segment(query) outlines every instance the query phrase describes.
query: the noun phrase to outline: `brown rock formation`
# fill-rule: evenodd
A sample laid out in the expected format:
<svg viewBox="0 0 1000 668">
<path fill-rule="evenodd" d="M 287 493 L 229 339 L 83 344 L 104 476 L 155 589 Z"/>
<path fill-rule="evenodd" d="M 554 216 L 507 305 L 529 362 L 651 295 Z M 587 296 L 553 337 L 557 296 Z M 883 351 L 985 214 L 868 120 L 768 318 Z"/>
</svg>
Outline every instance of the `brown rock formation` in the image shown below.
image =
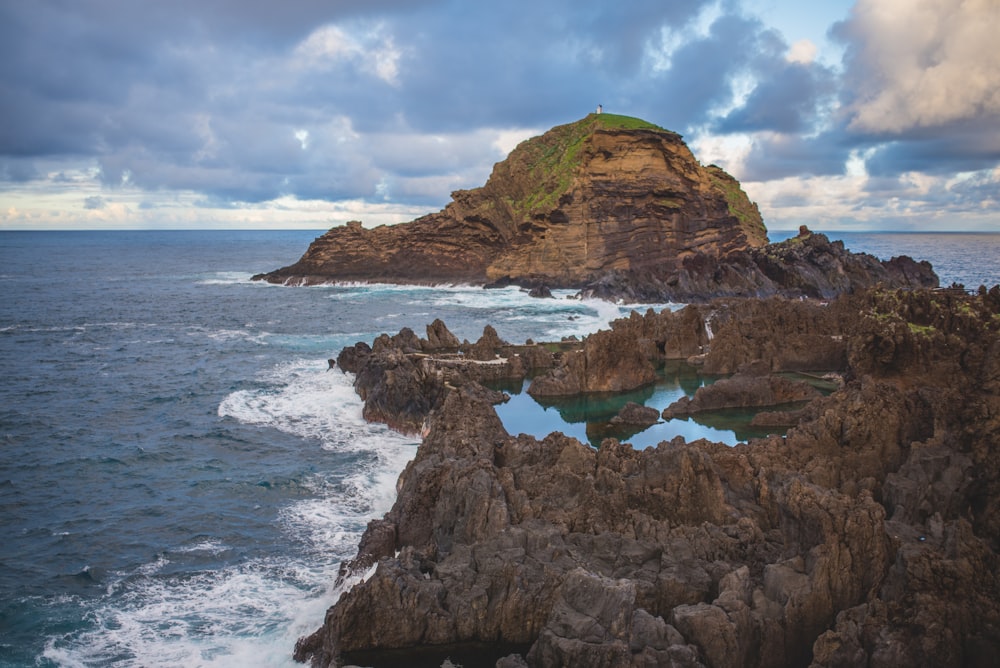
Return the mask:
<svg viewBox="0 0 1000 668">
<path fill-rule="evenodd" d="M 662 417 L 666 419 L 689 415 L 704 411 L 729 408 L 765 407 L 812 400 L 821 396 L 820 392 L 807 383 L 775 375 L 764 376 L 745 374 L 738 374 L 728 378 L 722 379 L 698 389 L 693 398 L 682 397 L 663 410 Z"/>
<path fill-rule="evenodd" d="M 593 114 L 577 122 L 554 128 L 541 136 L 523 142 L 496 166 L 484 187 L 452 193 L 453 201 L 443 210 L 404 224 L 367 229 L 357 222 L 334 228 L 316 240 L 297 264 L 257 277 L 280 283 L 313 283 L 340 280 L 429 283 L 450 282 L 491 283 L 496 281 L 556 287 L 580 287 L 612 271 L 637 272 L 671 266 L 696 252 L 713 256 L 767 243 L 766 232 L 757 210 L 734 179 L 717 167 L 701 167 L 679 135 L 631 117 Z"/>
<path fill-rule="evenodd" d="M 852 297 L 847 308 L 832 305 L 846 342 L 849 381 L 840 391 L 811 403 L 801 423 L 785 437 L 771 437 L 731 448 L 706 442 L 673 441 L 640 452 L 609 439 L 598 451 L 556 433 L 543 440 L 506 434 L 492 407 L 498 396 L 469 383 L 449 393 L 429 419 L 430 431 L 401 477 L 397 502 L 384 519 L 370 524 L 356 565 L 378 564 L 368 579 L 348 590 L 328 612 L 323 628 L 297 645 L 297 657 L 323 667 L 362 650 L 373 665 L 394 649 L 436 650 L 439 662 L 465 643 L 475 643 L 482 665 L 575 666 L 804 666 L 993 665 L 1000 645 L 1000 288 L 977 296 L 883 291 Z M 683 329 L 690 315 L 649 314 L 628 319 L 618 327 L 657 343 L 674 325 Z M 772 300 L 770 313 L 754 305 L 756 337 L 768 336 L 767 324 L 788 303 Z M 786 325 L 809 320 L 801 313 Z"/>
<path fill-rule="evenodd" d="M 660 415 L 656 409 L 631 402 L 628 402 L 611 420 L 611 424 L 621 424 L 647 427 L 658 422 Z"/>
<path fill-rule="evenodd" d="M 719 297 L 767 297 L 771 296 L 831 298 L 877 286 L 916 288 L 938 287 L 938 279 L 930 264 L 902 256 L 883 261 L 866 254 L 849 252 L 840 241 L 831 242 L 824 234 L 814 234 L 803 228 L 798 237 L 765 246 L 732 251 L 722 255 L 699 253 L 686 256 L 675 266 L 667 264 L 654 269 L 609 272 L 585 286 L 583 293 L 591 296 L 640 302 L 697 302 Z"/>
</svg>

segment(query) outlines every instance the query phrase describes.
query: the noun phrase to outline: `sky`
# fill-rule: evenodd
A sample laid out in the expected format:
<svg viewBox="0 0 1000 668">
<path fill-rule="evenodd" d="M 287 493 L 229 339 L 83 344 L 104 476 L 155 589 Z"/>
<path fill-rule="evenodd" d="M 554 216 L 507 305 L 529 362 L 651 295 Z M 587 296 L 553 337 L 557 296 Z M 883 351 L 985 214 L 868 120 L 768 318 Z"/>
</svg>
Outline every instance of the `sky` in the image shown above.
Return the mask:
<svg viewBox="0 0 1000 668">
<path fill-rule="evenodd" d="M 323 229 L 358 218 L 367 226 L 402 222 L 443 208 L 454 190 L 477 187 L 518 142 L 596 110 L 638 117 L 680 133 L 702 164 L 718 164 L 738 178 L 772 230 L 795 229 L 803 223 L 816 230 L 1000 230 L 1000 0 L 517 0 L 483 3 L 460 0 L 0 0 L 0 229 L 281 228 Z"/>
</svg>

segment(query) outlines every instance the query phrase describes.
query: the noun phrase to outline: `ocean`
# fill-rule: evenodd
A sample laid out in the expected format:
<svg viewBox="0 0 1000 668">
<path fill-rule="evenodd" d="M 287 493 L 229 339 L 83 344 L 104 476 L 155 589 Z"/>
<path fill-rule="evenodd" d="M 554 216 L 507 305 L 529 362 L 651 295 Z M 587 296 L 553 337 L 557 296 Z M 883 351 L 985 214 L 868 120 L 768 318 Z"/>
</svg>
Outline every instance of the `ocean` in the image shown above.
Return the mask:
<svg viewBox="0 0 1000 668">
<path fill-rule="evenodd" d="M 420 335 L 434 318 L 441 318 L 460 339 L 476 340 L 488 323 L 511 343 L 586 335 L 631 310 L 631 306 L 564 298 L 535 300 L 516 288 L 486 291 L 471 287 L 329 286 L 290 288 L 250 282 L 250 276 L 295 262 L 319 231 L 138 231 L 134 232 L 0 232 L 0 611 L 0 666 L 290 666 L 295 639 L 316 629 L 338 593 L 334 588 L 339 561 L 352 556 L 367 521 L 387 511 L 394 499 L 396 478 L 417 447 L 417 440 L 365 422 L 349 377 L 326 364 L 345 346 L 408 326 Z M 848 248 L 884 258 L 903 253 L 933 262 L 945 286 L 958 281 L 969 288 L 1000 283 L 1000 234 L 839 234 Z M 581 408 L 533 406 L 524 394 L 514 396 L 504 418 L 512 431 L 541 432 L 556 428 L 584 439 L 588 435 L 575 416 Z M 677 376 L 639 398 L 652 406 L 697 387 L 700 379 Z M 742 437 L 737 427 L 683 423 L 675 431 L 690 439 L 706 435 L 734 442 Z"/>
</svg>

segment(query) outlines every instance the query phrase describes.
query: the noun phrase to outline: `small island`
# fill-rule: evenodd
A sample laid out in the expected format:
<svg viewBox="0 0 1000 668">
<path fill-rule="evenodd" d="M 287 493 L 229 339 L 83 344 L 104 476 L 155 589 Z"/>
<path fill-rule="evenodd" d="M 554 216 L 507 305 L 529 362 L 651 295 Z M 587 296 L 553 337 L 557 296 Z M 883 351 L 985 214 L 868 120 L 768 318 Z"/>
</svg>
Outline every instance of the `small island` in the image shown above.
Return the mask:
<svg viewBox="0 0 1000 668">
<path fill-rule="evenodd" d="M 842 244 L 804 230 L 796 239 L 771 245 L 759 211 L 734 178 L 715 165 L 701 166 L 678 134 L 634 118 L 609 114 L 593 114 L 523 142 L 498 164 L 483 187 L 452 193 L 452 202 L 442 210 L 403 224 L 367 229 L 357 220 L 331 229 L 313 242 L 297 263 L 253 278 L 274 283 L 298 285 L 338 282 L 376 282 L 426 284 L 518 285 L 528 288 L 572 288 L 587 296 L 634 302 L 696 302 L 722 296 L 763 297 L 775 295 L 829 298 L 869 287 L 936 287 L 938 280 L 930 265 L 904 256 L 887 261 L 847 251 Z"/>
</svg>

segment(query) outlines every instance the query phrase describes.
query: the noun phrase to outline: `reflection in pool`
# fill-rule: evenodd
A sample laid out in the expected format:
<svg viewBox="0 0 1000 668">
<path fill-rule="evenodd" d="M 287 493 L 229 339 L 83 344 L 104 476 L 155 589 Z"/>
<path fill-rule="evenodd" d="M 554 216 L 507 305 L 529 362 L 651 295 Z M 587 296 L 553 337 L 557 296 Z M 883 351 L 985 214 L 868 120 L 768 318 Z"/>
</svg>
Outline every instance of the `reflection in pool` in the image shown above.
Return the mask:
<svg viewBox="0 0 1000 668">
<path fill-rule="evenodd" d="M 636 432 L 635 427 L 622 427 L 609 422 L 628 401 L 662 410 L 682 396 L 693 396 L 698 388 L 714 381 L 714 377 L 702 377 L 694 367 L 682 362 L 669 362 L 663 367 L 657 384 L 627 393 L 608 395 L 591 395 L 561 399 L 547 399 L 540 403 L 526 393 L 530 380 L 519 387 L 499 388 L 510 394 L 510 401 L 495 407 L 508 432 L 515 435 L 523 432 L 541 439 L 555 430 L 598 448 L 604 438 L 613 437 L 641 449 L 682 435 L 688 442 L 702 438 L 733 445 L 753 437 L 765 436 L 774 430 L 751 428 L 749 424 L 757 409 L 732 409 L 702 413 L 691 418 L 662 421 L 644 430 Z"/>
</svg>

